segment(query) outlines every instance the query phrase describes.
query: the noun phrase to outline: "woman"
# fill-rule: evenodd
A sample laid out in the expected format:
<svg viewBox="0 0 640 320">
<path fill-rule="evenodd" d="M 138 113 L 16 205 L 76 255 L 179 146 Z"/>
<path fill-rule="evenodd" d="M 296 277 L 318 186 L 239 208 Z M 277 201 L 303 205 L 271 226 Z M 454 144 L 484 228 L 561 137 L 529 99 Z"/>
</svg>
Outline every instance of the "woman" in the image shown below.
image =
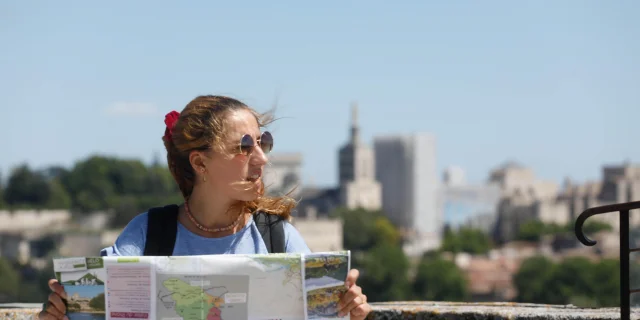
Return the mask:
<svg viewBox="0 0 640 320">
<path fill-rule="evenodd" d="M 172 254 L 176 255 L 239 254 L 268 253 L 267 247 L 251 215 L 256 212 L 265 212 L 270 215 L 277 215 L 284 219 L 288 218 L 295 204 L 290 198 L 284 197 L 273 198 L 264 196 L 264 186 L 261 178 L 267 161 L 266 154 L 273 148 L 273 138 L 269 132 L 260 133 L 260 128 L 265 126 L 269 120 L 238 100 L 221 96 L 200 96 L 191 101 L 181 113 L 171 112 L 165 118 L 166 129 L 163 137 L 169 168 L 185 200 L 176 210 L 178 224 Z M 149 213 L 143 213 L 134 218 L 125 228 L 110 251 L 115 255 L 140 256 L 145 254 Z M 343 296 L 339 304 L 341 315 L 350 314 L 350 319 L 364 319 L 370 311 L 370 307 L 359 286 L 355 284 L 359 274 L 354 268 L 349 273 L 345 281 L 349 289 Z M 64 319 L 65 308 L 62 298 L 67 298 L 63 288 L 55 279 L 50 279 L 49 284 L 52 291 L 44 309 L 40 314 L 40 319 Z M 292 253 L 311 252 L 295 227 L 284 221 L 284 251 Z"/>
</svg>

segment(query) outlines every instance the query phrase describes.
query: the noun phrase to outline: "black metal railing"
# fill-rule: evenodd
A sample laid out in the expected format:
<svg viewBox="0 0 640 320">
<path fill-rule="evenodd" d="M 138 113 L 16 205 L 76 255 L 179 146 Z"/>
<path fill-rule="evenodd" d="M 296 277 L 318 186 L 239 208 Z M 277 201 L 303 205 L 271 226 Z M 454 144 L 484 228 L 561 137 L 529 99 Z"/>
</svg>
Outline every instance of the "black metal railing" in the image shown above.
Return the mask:
<svg viewBox="0 0 640 320">
<path fill-rule="evenodd" d="M 640 209 L 640 201 L 631 202 L 608 205 L 590 208 L 581 213 L 578 217 L 575 224 L 575 233 L 579 241 L 587 246 L 594 246 L 597 242 L 586 237 L 583 232 L 582 228 L 585 222 L 589 217 L 600 214 L 608 213 L 619 212 L 620 246 L 620 296 L 621 304 L 620 306 L 621 320 L 630 320 L 630 302 L 631 294 L 640 292 L 640 289 L 630 289 L 630 253 L 640 251 L 640 248 L 630 248 L 629 243 L 629 232 L 630 211 L 636 209 Z"/>
</svg>

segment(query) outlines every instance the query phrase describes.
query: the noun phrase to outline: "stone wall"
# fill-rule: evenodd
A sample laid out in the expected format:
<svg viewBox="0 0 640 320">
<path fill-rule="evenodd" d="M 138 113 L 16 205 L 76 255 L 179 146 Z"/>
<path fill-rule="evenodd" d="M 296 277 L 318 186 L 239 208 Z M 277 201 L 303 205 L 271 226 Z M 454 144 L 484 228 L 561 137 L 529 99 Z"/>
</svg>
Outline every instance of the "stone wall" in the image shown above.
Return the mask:
<svg viewBox="0 0 640 320">
<path fill-rule="evenodd" d="M 608 309 L 585 309 L 572 306 L 507 303 L 463 303 L 441 302 L 393 302 L 373 304 L 374 311 L 368 319 L 382 320 L 393 319 L 425 319 L 452 320 L 456 319 L 493 320 L 499 319 L 510 320 L 522 319 L 531 320 L 551 319 L 555 320 L 586 319 L 620 319 L 619 309 L 614 308 Z M 631 319 L 640 319 L 640 309 L 632 313 Z"/>
<path fill-rule="evenodd" d="M 0 231 L 21 232 L 19 231 L 33 230 L 67 224 L 72 218 L 71 212 L 67 210 L 18 210 L 14 211 L 0 210 L 0 221 L 4 222 L 0 226 Z"/>
<path fill-rule="evenodd" d="M 423 319 L 454 320 L 458 319 L 491 320 L 501 319 L 508 320 L 524 319 L 528 320 L 549 319 L 557 320 L 588 319 L 600 319 L 605 320 L 620 319 L 619 310 L 615 308 L 607 309 L 585 309 L 572 306 L 506 303 L 463 303 L 441 302 L 400 302 L 372 303 L 373 311 L 368 318 L 375 320 L 410 319 Z M 0 305 L 0 319 L 36 319 L 39 311 L 34 305 Z M 631 319 L 640 319 L 640 310 L 636 310 L 631 314 Z"/>
</svg>

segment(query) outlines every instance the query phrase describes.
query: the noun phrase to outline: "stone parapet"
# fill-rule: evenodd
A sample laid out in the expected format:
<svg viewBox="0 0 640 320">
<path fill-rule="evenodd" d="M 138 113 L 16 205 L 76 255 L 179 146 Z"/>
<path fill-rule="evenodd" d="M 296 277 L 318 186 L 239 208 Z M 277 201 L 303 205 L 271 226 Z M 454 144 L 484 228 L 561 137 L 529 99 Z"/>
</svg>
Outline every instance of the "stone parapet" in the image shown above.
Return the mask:
<svg viewBox="0 0 640 320">
<path fill-rule="evenodd" d="M 595 309 L 579 308 L 574 306 L 508 303 L 471 303 L 437 302 L 411 301 L 413 302 L 396 302 L 372 303 L 373 310 L 368 319 L 375 320 L 415 319 L 454 320 L 460 319 L 489 320 L 503 319 L 507 320 L 547 320 L 571 320 L 576 319 L 607 320 L 620 319 L 619 308 L 603 308 Z M 13 304 L 9 305 L 0 305 L 0 319 L 36 319 L 39 310 L 37 304 Z M 632 309 L 631 319 L 640 319 L 640 309 Z"/>
<path fill-rule="evenodd" d="M 27 319 L 37 319 L 37 316 L 40 311 L 39 307 L 43 304 L 10 303 L 12 304 L 0 304 L 0 319 L 4 320 L 7 319 L 20 319 L 18 320 Z"/>
<path fill-rule="evenodd" d="M 470 303 L 413 301 L 411 302 L 389 302 L 372 304 L 374 310 L 368 319 L 382 320 L 393 319 L 445 319 L 449 320 L 458 319 L 490 320 L 503 319 L 514 320 L 519 319 L 534 320 L 551 319 L 555 320 L 586 319 L 620 319 L 619 308 L 606 308 L 594 309 L 580 308 L 573 306 L 517 303 Z M 633 310 L 631 319 L 640 319 L 640 310 Z"/>
</svg>

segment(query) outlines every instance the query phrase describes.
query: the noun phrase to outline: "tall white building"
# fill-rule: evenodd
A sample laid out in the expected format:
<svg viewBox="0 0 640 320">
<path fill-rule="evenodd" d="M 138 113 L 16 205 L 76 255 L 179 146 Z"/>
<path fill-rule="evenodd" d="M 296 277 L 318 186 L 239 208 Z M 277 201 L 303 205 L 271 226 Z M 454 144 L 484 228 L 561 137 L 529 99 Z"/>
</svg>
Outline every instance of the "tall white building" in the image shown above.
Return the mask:
<svg viewBox="0 0 640 320">
<path fill-rule="evenodd" d="M 376 172 L 376 179 L 382 184 L 382 207 L 384 212 L 393 223 L 413 235 L 409 245 L 405 249 L 408 255 L 420 255 L 425 251 L 438 248 L 441 242 L 443 219 L 438 197 L 438 187 L 439 181 L 436 165 L 436 138 L 429 134 L 413 134 L 411 135 L 387 136 L 376 137 L 374 141 Z"/>
<path fill-rule="evenodd" d="M 340 203 L 350 209 L 361 208 L 372 210 L 377 210 L 381 208 L 381 187 L 375 178 L 375 160 L 373 150 L 361 141 L 359 135 L 359 128 L 357 120 L 357 105 L 353 103 L 352 108 L 351 129 L 349 142 L 339 149 L 338 155 Z"/>
</svg>

